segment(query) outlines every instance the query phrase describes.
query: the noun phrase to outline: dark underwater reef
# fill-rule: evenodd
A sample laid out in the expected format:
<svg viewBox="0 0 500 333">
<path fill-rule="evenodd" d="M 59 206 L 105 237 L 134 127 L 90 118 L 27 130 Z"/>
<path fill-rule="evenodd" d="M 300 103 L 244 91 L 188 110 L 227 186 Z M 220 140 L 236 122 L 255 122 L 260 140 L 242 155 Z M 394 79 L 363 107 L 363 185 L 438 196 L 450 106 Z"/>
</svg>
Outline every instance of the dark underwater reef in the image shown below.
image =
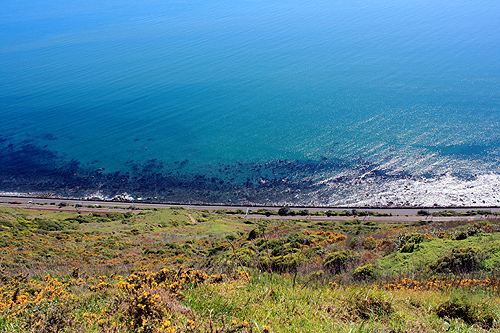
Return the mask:
<svg viewBox="0 0 500 333">
<path fill-rule="evenodd" d="M 328 186 L 336 186 L 336 195 L 348 194 L 360 181 L 359 176 L 368 172 L 372 181 L 384 182 L 390 179 L 409 179 L 413 176 L 403 172 L 396 173 L 382 170 L 362 159 L 347 162 L 342 160 L 323 157 L 318 160 L 275 160 L 262 163 L 253 162 L 228 164 L 210 165 L 201 170 L 186 172 L 187 160 L 166 164 L 157 160 L 150 160 L 143 163 L 130 160 L 120 172 L 110 172 L 93 166 L 83 165 L 77 161 L 63 157 L 45 147 L 40 147 L 28 141 L 17 144 L 10 143 L 5 139 L 0 139 L 0 191 L 6 192 L 31 193 L 80 198 L 98 194 L 107 199 L 126 192 L 134 198 L 152 201 L 188 203 L 228 203 L 241 204 L 245 203 L 264 204 L 312 204 L 304 198 L 314 193 L 315 205 L 326 205 L 329 201 L 328 194 L 322 195 L 322 187 L 326 186 L 323 180 L 329 175 Z"/>
</svg>

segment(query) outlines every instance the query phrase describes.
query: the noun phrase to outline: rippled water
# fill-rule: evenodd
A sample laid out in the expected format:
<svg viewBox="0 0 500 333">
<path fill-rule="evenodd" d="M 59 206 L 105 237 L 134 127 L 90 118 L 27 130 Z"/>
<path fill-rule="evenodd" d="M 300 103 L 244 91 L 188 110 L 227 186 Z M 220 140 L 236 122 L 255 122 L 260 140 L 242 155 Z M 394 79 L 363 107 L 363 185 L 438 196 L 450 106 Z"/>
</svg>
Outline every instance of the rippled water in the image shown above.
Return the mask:
<svg viewBox="0 0 500 333">
<path fill-rule="evenodd" d="M 316 205 L 498 205 L 500 122 L 500 5 L 495 1 L 446 0 L 442 1 L 361 0 L 353 1 L 134 1 L 120 0 L 82 1 L 2 1 L 0 11 L 0 192 L 45 192 L 74 196 L 112 196 L 125 192 L 136 198 L 155 197 L 162 201 L 285 203 Z"/>
</svg>

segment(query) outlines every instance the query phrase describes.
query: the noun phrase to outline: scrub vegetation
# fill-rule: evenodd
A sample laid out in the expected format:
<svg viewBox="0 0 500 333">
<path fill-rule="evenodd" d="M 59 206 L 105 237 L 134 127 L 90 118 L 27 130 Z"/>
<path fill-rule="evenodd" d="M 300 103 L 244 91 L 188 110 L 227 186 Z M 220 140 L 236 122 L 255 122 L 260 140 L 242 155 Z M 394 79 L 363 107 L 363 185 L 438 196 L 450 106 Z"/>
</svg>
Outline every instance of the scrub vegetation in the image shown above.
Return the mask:
<svg viewBox="0 0 500 333">
<path fill-rule="evenodd" d="M 325 213 L 325 221 L 315 222 L 305 219 L 309 213 L 299 214 L 295 220 L 266 219 L 266 210 L 259 216 L 245 217 L 246 212 L 189 210 L 180 208 L 144 210 L 137 213 L 122 209 L 109 213 L 74 213 L 16 208 L 0 208 L 0 332 L 306 332 L 496 332 L 500 330 L 499 268 L 500 264 L 500 223 L 496 220 L 473 222 L 460 221 L 400 223 L 372 222 L 367 214 L 350 215 L 364 217 L 340 222 L 328 221 L 327 217 L 339 214 Z"/>
</svg>

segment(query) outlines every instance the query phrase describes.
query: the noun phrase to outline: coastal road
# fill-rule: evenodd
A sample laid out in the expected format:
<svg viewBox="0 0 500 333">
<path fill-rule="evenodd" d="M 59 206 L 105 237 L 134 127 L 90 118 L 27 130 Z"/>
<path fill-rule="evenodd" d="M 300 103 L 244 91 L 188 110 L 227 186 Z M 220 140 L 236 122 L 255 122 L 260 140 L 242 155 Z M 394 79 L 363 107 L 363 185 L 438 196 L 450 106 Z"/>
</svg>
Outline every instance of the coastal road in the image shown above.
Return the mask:
<svg viewBox="0 0 500 333">
<path fill-rule="evenodd" d="M 181 207 L 189 209 L 204 210 L 213 211 L 221 209 L 235 210 L 240 209 L 246 212 L 248 208 L 254 211 L 261 209 L 267 209 L 277 211 L 280 207 L 260 206 L 214 205 L 176 204 L 136 202 L 103 201 L 99 200 L 68 199 L 54 198 L 37 198 L 25 196 L 0 196 L 0 207 L 13 207 L 29 209 L 74 212 L 86 213 L 97 212 L 113 212 L 118 208 L 136 211 L 145 208 L 162 208 Z M 290 216 L 283 217 L 274 215 L 269 217 L 257 214 L 239 215 L 249 218 L 253 218 L 260 219 L 264 218 L 273 219 L 305 219 L 315 221 L 341 221 L 353 219 L 388 222 L 411 222 L 423 220 L 441 221 L 458 220 L 474 220 L 497 219 L 497 217 L 492 215 L 486 216 L 453 216 L 449 217 L 429 216 L 418 216 L 417 212 L 423 208 L 355 208 L 359 211 L 370 211 L 382 214 L 392 214 L 392 216 Z M 500 214 L 500 207 L 470 207 L 468 208 L 437 208 L 425 209 L 431 212 L 449 210 L 460 212 L 472 210 L 486 210 Z M 311 212 L 331 210 L 336 211 L 350 210 L 354 208 L 338 207 L 291 207 L 292 210 L 306 209 Z M 83 207 L 75 207 L 80 204 Z"/>
</svg>

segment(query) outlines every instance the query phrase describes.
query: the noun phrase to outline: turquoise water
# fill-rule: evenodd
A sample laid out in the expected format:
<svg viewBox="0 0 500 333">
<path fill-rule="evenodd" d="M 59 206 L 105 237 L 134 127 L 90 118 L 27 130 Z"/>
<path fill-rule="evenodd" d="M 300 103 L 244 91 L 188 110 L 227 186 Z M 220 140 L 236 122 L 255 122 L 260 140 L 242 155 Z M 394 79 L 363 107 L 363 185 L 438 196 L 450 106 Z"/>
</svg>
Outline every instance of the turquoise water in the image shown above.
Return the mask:
<svg viewBox="0 0 500 333">
<path fill-rule="evenodd" d="M 128 1 L 124 0 L 78 1 L 4 1 L 0 5 L 0 143 L 3 147 L 0 159 L 0 190 L 6 192 L 49 192 L 62 195 L 110 197 L 125 192 L 133 196 L 168 201 L 286 203 L 321 205 L 498 205 L 496 190 L 499 172 L 500 112 L 500 4 L 495 1 L 403 1 L 399 0 L 359 1 Z"/>
</svg>

